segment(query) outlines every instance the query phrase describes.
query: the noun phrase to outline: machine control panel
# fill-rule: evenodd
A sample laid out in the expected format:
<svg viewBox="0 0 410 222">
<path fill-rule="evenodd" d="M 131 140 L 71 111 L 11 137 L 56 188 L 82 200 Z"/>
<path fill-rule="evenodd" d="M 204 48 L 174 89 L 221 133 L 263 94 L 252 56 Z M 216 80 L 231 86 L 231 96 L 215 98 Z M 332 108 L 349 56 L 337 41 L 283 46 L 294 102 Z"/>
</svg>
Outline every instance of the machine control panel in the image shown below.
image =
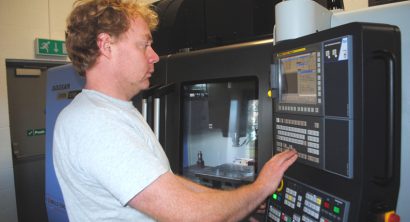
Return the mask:
<svg viewBox="0 0 410 222">
<path fill-rule="evenodd" d="M 269 199 L 267 213 L 267 221 L 282 222 L 346 222 L 349 209 L 349 202 L 307 185 L 290 178 L 284 177 L 278 189 Z"/>
<path fill-rule="evenodd" d="M 384 24 L 353 22 L 301 37 L 276 43 L 272 49 L 270 81 L 272 104 L 272 150 L 274 155 L 289 149 L 297 150 L 298 159 L 286 171 L 279 187 L 267 200 L 265 220 L 277 222 L 358 222 L 379 221 L 386 213 L 397 209 L 400 186 L 400 154 L 401 124 L 401 70 L 400 31 L 398 27 Z M 394 38 L 397 41 L 386 41 Z"/>
<path fill-rule="evenodd" d="M 273 106 L 274 110 L 273 117 L 273 136 L 274 152 L 281 152 L 287 149 L 294 149 L 298 151 L 299 155 L 297 162 L 348 178 L 353 178 L 353 141 L 354 137 L 353 126 L 353 89 L 352 54 L 352 36 L 342 36 L 337 38 L 289 49 L 275 51 L 272 65 L 271 84 L 276 93 L 274 97 Z"/>
</svg>

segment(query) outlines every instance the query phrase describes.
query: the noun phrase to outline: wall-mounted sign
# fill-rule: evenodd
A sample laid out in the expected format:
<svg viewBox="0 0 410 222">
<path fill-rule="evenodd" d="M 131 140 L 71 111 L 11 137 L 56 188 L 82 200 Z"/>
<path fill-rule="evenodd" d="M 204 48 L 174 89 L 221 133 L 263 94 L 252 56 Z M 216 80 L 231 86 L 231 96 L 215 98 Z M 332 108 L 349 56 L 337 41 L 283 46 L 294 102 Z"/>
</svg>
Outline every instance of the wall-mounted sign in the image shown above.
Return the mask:
<svg viewBox="0 0 410 222">
<path fill-rule="evenodd" d="M 45 135 L 46 131 L 44 128 L 40 128 L 42 129 L 30 129 L 26 130 L 26 134 L 28 137 L 37 136 Z"/>
<path fill-rule="evenodd" d="M 45 56 L 67 56 L 67 53 L 65 45 L 65 41 L 37 38 L 36 39 L 35 43 L 36 55 Z"/>
</svg>

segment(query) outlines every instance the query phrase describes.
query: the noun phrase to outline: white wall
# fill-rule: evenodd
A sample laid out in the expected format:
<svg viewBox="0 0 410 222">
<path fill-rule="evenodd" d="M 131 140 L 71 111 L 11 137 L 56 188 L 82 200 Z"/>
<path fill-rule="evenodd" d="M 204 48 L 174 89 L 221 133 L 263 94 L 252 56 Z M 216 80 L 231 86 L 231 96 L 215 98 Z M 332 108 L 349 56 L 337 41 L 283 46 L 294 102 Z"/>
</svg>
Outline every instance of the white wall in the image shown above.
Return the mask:
<svg viewBox="0 0 410 222">
<path fill-rule="evenodd" d="M 359 9 L 368 7 L 368 0 L 343 0 L 344 6 L 345 11 L 347 11 Z"/>
<path fill-rule="evenodd" d="M 13 169 L 11 153 L 10 134 L 8 107 L 6 72 L 5 59 L 9 58 L 16 59 L 35 59 L 34 52 L 34 42 L 35 38 L 44 38 L 64 40 L 65 20 L 72 7 L 73 0 L 16 0 L 12 1 L 4 0 L 0 0 L 0 98 L 0 221 L 17 222 Z"/>
</svg>

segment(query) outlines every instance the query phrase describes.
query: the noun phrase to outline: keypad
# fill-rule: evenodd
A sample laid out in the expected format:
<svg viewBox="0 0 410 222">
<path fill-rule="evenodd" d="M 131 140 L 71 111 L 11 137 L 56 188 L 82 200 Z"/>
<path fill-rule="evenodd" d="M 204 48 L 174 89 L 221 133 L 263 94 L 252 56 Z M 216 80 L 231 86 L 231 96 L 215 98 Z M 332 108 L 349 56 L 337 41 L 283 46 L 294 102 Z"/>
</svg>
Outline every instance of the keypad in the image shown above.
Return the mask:
<svg viewBox="0 0 410 222">
<path fill-rule="evenodd" d="M 296 149 L 298 152 L 300 158 L 311 162 L 316 164 L 320 164 L 320 160 L 319 156 L 321 155 L 320 146 L 320 124 L 315 122 L 309 124 L 312 125 L 309 129 L 307 121 L 284 118 L 275 117 L 276 123 L 276 151 L 281 152 L 287 149 Z"/>
</svg>

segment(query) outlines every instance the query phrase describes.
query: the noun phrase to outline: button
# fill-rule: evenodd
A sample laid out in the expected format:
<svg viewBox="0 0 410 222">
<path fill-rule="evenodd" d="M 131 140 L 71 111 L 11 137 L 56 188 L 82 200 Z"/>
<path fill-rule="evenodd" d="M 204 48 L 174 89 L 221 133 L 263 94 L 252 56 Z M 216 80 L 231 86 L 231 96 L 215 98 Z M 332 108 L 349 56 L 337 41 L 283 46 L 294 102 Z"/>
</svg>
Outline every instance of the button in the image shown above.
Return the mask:
<svg viewBox="0 0 410 222">
<path fill-rule="evenodd" d="M 329 202 L 325 201 L 324 203 L 324 207 L 327 209 L 331 208 L 330 207 L 330 206 Z"/>
<path fill-rule="evenodd" d="M 294 214 L 293 217 L 294 222 L 300 222 L 301 221 L 301 217 L 297 214 Z"/>
<path fill-rule="evenodd" d="M 383 221 L 388 222 L 400 222 L 400 216 L 394 213 L 394 211 L 389 211 L 391 212 L 387 212 L 385 215 L 385 220 Z"/>
<path fill-rule="evenodd" d="M 337 214 L 340 214 L 340 208 L 336 206 L 333 207 L 333 212 Z"/>
<path fill-rule="evenodd" d="M 285 194 L 285 199 L 286 199 L 292 202 L 295 202 L 295 200 L 294 196 L 287 194 Z"/>
</svg>

